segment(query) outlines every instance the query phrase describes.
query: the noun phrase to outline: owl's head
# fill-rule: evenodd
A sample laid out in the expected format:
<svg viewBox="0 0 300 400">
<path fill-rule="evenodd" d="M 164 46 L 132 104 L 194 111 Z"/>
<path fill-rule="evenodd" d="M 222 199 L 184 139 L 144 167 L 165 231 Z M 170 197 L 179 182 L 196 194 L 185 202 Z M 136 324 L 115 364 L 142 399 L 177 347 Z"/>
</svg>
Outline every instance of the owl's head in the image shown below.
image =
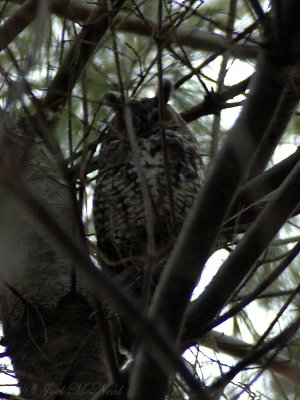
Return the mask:
<svg viewBox="0 0 300 400">
<path fill-rule="evenodd" d="M 157 93 L 154 98 L 145 98 L 138 100 L 129 100 L 126 108 L 119 93 L 109 92 L 104 95 L 102 103 L 112 108 L 115 113 L 111 123 L 110 127 L 114 135 L 122 137 L 126 131 L 132 127 L 136 135 L 140 137 L 145 137 L 150 135 L 159 128 L 161 122 L 159 119 L 159 113 L 160 101 Z M 176 121 L 176 113 L 167 105 L 172 91 L 172 85 L 170 81 L 164 80 L 162 89 L 163 105 L 165 106 L 164 115 L 164 122 L 167 123 Z"/>
</svg>

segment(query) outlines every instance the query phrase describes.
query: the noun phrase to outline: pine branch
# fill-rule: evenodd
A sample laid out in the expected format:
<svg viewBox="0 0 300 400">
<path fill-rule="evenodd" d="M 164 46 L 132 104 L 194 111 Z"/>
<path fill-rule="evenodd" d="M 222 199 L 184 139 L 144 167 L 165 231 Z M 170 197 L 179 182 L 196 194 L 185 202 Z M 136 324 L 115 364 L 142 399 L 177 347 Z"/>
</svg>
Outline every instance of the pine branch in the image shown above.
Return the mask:
<svg viewBox="0 0 300 400">
<path fill-rule="evenodd" d="M 274 49 L 270 45 L 270 53 L 277 53 L 277 59 L 266 51 L 261 56 L 257 71 L 251 83 L 250 93 L 242 112 L 230 132 L 212 167 L 206 183 L 185 223 L 181 234 L 165 267 L 155 292 L 149 311 L 149 316 L 155 326 L 159 326 L 166 340 L 175 346 L 181 328 L 182 320 L 194 288 L 198 281 L 203 268 L 239 185 L 244 178 L 252 158 L 256 152 L 268 130 L 270 122 L 282 99 L 282 95 L 290 79 L 292 68 L 289 61 L 285 62 L 281 56 L 282 47 Z M 277 232 L 280 226 L 284 223 L 299 200 L 300 182 L 297 175 L 300 171 L 300 163 L 291 174 L 274 202 L 269 205 L 260 222 L 264 228 L 270 224 L 270 229 L 257 236 L 258 222 L 251 232 L 251 240 L 245 237 L 246 245 L 240 246 L 241 251 L 235 251 L 235 258 L 230 263 L 230 267 L 234 267 L 234 273 L 226 269 L 226 284 L 228 288 L 225 294 L 224 287 L 211 288 L 205 297 L 202 296 L 202 322 L 205 323 L 215 316 L 242 277 Z M 163 388 L 167 377 L 142 346 L 137 354 L 132 375 L 131 392 L 132 399 L 138 399 L 143 386 L 155 381 L 158 388 Z M 292 30 L 294 34 L 290 40 L 296 42 L 300 33 L 299 25 L 295 21 Z M 250 247 L 252 240 L 258 249 L 245 259 L 241 258 Z M 300 3 L 291 9 L 288 6 L 286 11 L 295 13 L 299 18 L 300 12 Z M 151 400 L 160 400 L 166 395 L 158 390 Z M 269 221 L 272 213 L 280 211 L 275 220 Z M 284 196 L 283 189 L 287 189 L 291 196 L 287 200 Z M 245 270 L 241 273 L 239 264 L 245 265 Z M 281 207 L 278 203 L 284 199 L 285 207 Z"/>
</svg>

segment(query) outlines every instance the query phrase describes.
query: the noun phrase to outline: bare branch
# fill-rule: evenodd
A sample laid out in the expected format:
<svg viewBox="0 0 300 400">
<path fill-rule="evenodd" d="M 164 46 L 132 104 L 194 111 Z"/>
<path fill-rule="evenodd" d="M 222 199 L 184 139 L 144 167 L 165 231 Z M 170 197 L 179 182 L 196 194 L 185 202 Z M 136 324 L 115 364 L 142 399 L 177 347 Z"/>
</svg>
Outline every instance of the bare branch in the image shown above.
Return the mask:
<svg viewBox="0 0 300 400">
<path fill-rule="evenodd" d="M 165 37 L 165 45 L 170 44 L 176 44 L 189 47 L 194 49 L 212 52 L 220 51 L 220 49 L 229 50 L 232 56 L 241 59 L 256 59 L 258 51 L 258 46 L 254 44 L 238 44 L 228 39 L 221 35 L 196 29 L 183 28 L 181 27 L 174 29 L 167 24 L 163 26 L 163 30 Z M 54 0 L 50 5 L 50 10 L 57 15 L 76 22 L 84 22 L 91 12 L 94 12 L 95 7 L 90 5 L 83 5 L 73 1 L 68 2 L 65 6 L 60 0 Z M 122 32 L 133 33 L 148 37 L 153 39 L 154 32 L 159 28 L 155 21 L 139 19 L 135 17 L 121 16 L 116 19 L 116 30 Z M 33 8 L 31 18 L 26 25 L 32 21 L 35 16 Z M 6 38 L 6 46 L 15 36 L 8 40 Z M 38 0 L 29 0 L 35 3 Z"/>
<path fill-rule="evenodd" d="M 211 52 L 215 52 L 221 49 L 230 51 L 231 56 L 241 59 L 256 59 L 258 51 L 258 46 L 253 44 L 245 44 L 241 45 L 221 35 L 200 30 L 195 28 L 193 29 L 184 28 L 180 27 L 175 29 L 168 24 L 164 24 L 162 30 L 164 35 L 165 45 L 176 44 L 183 46 L 187 46 L 191 48 Z M 158 28 L 157 23 L 151 20 L 143 20 L 132 17 L 127 17 L 117 22 L 116 29 L 121 32 L 126 32 L 137 33 L 144 36 L 152 37 Z M 151 26 L 151 31 L 149 28 Z"/>
<path fill-rule="evenodd" d="M 99 6 L 93 11 L 74 44 L 65 58 L 58 72 L 53 80 L 46 96 L 43 102 L 43 107 L 48 108 L 54 111 L 60 110 L 63 107 L 75 84 L 86 65 L 99 43 L 99 42 L 108 29 L 109 23 L 108 13 L 105 6 Z M 125 0 L 116 0 L 113 5 L 112 18 L 119 11 Z"/>
<path fill-rule="evenodd" d="M 275 196 L 274 200 L 269 203 L 251 226 L 244 236 L 235 250 L 224 263 L 220 269 L 199 299 L 190 308 L 188 313 L 187 330 L 191 330 L 191 325 L 195 325 L 202 330 L 204 325 L 213 319 L 220 312 L 231 296 L 234 291 L 243 280 L 256 260 L 291 214 L 300 201 L 300 162 L 299 160 L 293 170 L 283 183 Z"/>
<path fill-rule="evenodd" d="M 215 331 L 211 331 L 209 335 L 202 341 L 201 340 L 201 345 L 210 348 L 214 350 L 223 352 L 234 357 L 241 358 L 246 358 L 251 351 L 254 346 L 234 337 L 228 336 L 222 333 Z M 299 384 L 300 380 L 300 371 L 299 362 L 296 360 L 286 358 L 282 356 L 277 355 L 267 366 L 268 370 L 272 371 L 281 375 L 289 379 L 295 383 L 295 384 Z M 259 364 L 264 363 L 264 360 L 255 360 Z"/>
<path fill-rule="evenodd" d="M 194 322 L 190 325 L 188 320 L 187 323 L 187 329 L 184 336 L 183 340 L 190 342 L 190 340 L 187 340 L 189 336 L 192 338 L 197 336 L 201 336 L 223 322 L 230 318 L 236 314 L 258 297 L 263 291 L 275 281 L 290 264 L 296 257 L 300 251 L 300 243 L 299 241 L 280 264 L 276 267 L 274 271 L 269 274 L 270 275 L 250 293 L 241 300 L 237 305 L 232 307 L 231 309 L 215 319 L 203 325 L 198 319 L 196 324 L 201 331 L 201 333 L 198 329 L 197 333 L 192 329 L 196 328 Z M 191 303 L 189 308 L 189 312 L 195 317 L 195 313 L 198 306 L 201 308 L 201 300 Z M 199 309 L 197 313 L 201 320 L 201 315 L 202 309 Z M 185 347 L 187 344 L 185 342 Z"/>
<path fill-rule="evenodd" d="M 38 0 L 27 0 L 24 4 L 14 15 L 7 20 L 5 22 L 0 28 L 0 51 L 7 47 L 9 43 L 15 39 L 33 20 L 35 18 L 38 8 Z"/>
<path fill-rule="evenodd" d="M 233 98 L 239 94 L 243 93 L 247 88 L 249 84 L 251 76 L 244 80 L 230 87 L 225 89 L 220 93 L 209 93 L 205 98 L 203 102 L 184 111 L 180 114 L 184 120 L 188 123 L 192 121 L 205 115 L 208 115 L 218 113 L 227 106 L 226 103 L 229 99 Z"/>
<path fill-rule="evenodd" d="M 282 100 L 282 95 L 290 79 L 292 69 L 289 62 L 285 63 L 281 57 L 281 47 L 271 50 L 272 54 L 278 52 L 278 58 L 271 57 L 267 52 L 261 57 L 257 72 L 252 82 L 250 93 L 242 112 L 227 138 L 212 167 L 206 183 L 185 223 L 161 277 L 149 310 L 149 316 L 155 325 L 160 327 L 167 340 L 175 346 L 176 340 L 181 329 L 182 319 L 193 290 L 199 279 L 201 272 L 220 229 L 236 190 L 246 173 L 251 160 L 269 127 L 269 122 Z M 269 205 L 264 216 L 263 226 L 268 226 L 271 213 L 281 211 L 277 218 L 272 223 L 270 230 L 264 231 L 265 237 L 259 235 L 254 242 L 258 247 L 256 252 L 249 257 L 247 269 L 253 263 L 281 226 L 286 220 L 299 201 L 300 183 L 298 175 L 300 168 L 300 164 L 295 169 L 274 202 Z M 142 345 L 136 357 L 132 378 L 136 385 L 131 385 L 134 389 L 146 379 L 150 383 L 155 373 L 156 384 L 158 384 L 158 366 L 148 355 Z M 214 290 L 214 297 L 209 293 L 210 304 L 202 300 L 205 307 L 201 307 L 205 317 L 201 322 L 206 322 L 218 312 L 225 301 L 223 284 L 221 289 Z M 239 269 L 241 260 L 238 256 L 240 252 L 236 252 L 234 269 L 237 274 L 235 281 L 228 282 L 231 294 L 241 274 Z M 300 33 L 299 25 L 295 23 L 293 27 L 295 41 Z M 293 199 L 287 200 L 284 195 L 283 189 L 288 189 Z M 299 17 L 300 13 L 300 4 L 291 11 Z M 287 206 L 282 209 L 278 202 L 285 200 Z M 252 241 L 257 233 L 257 228 L 250 233 Z M 163 382 L 167 379 L 163 371 L 159 379 Z M 156 399 L 163 399 L 163 393 L 157 393 Z M 130 393 L 133 400 L 138 391 Z M 241 247 L 244 256 L 247 249 Z M 228 301 L 229 290 L 225 296 Z M 230 277 L 234 275 L 230 269 Z M 250 240 L 246 238 L 248 246 Z"/>
<path fill-rule="evenodd" d="M 284 94 L 283 98 L 271 121 L 268 129 L 268 133 L 265 137 L 252 161 L 248 178 L 252 178 L 258 175 L 265 169 L 287 126 L 299 102 L 300 96 L 300 71 L 299 67 L 296 67 L 293 72 L 292 78 Z"/>
<path fill-rule="evenodd" d="M 233 378 L 240 372 L 249 365 L 256 363 L 264 357 L 271 352 L 270 359 L 265 360 L 264 364 L 272 363 L 272 359 L 276 357 L 276 349 L 279 348 L 277 352 L 282 349 L 287 342 L 295 335 L 299 328 L 300 324 L 300 318 L 298 318 L 286 328 L 279 334 L 265 344 L 254 350 L 249 353 L 244 359 L 240 361 L 226 373 L 213 384 L 207 391 L 211 394 L 220 393 Z"/>
<path fill-rule="evenodd" d="M 264 197 L 268 195 L 273 191 L 277 189 L 283 181 L 289 174 L 300 159 L 300 148 L 298 148 L 295 153 L 288 157 L 287 158 L 251 180 L 242 186 L 239 190 L 228 214 L 229 216 L 224 226 L 223 231 L 226 232 L 229 227 L 236 225 L 236 217 L 237 215 L 240 223 L 244 223 L 251 222 L 255 219 L 267 200 L 264 201 Z M 260 199 L 262 202 L 257 203 Z"/>
</svg>

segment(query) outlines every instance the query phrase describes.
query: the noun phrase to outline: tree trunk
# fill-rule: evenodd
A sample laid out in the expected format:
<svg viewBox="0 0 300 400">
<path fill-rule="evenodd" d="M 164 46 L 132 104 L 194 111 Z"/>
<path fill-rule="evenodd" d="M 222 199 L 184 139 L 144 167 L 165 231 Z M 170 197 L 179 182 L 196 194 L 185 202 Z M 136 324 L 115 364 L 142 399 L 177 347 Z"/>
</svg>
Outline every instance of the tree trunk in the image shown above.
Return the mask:
<svg viewBox="0 0 300 400">
<path fill-rule="evenodd" d="M 72 279 L 72 265 L 56 243 L 27 215 L 17 197 L 9 192 L 9 180 L 20 180 L 47 209 L 49 214 L 77 239 L 79 245 L 83 246 L 83 240 L 81 235 L 70 188 L 55 156 L 43 142 L 40 137 L 34 135 L 35 125 L 24 123 L 18 125 L 2 117 L 0 137 L 2 144 L 0 182 L 6 180 L 6 185 L 1 184 L 0 189 L 1 214 L 0 219 L 0 264 L 1 284 L 0 299 L 4 333 L 4 341 L 13 364 L 23 398 L 63 399 L 89 399 L 102 388 L 108 378 L 107 364 L 104 358 L 102 348 L 102 327 L 95 316 L 93 303 L 82 282 Z"/>
</svg>

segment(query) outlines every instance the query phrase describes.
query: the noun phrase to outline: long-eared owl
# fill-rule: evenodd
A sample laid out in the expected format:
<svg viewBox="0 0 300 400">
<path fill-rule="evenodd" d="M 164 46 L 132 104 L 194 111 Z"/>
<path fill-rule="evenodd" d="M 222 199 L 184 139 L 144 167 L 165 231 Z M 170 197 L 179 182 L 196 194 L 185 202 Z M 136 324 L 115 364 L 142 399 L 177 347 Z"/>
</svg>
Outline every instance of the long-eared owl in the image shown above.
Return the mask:
<svg viewBox="0 0 300 400">
<path fill-rule="evenodd" d="M 162 100 L 158 96 L 124 102 L 119 95 L 109 92 L 103 97 L 103 102 L 114 110 L 115 114 L 112 118 L 107 136 L 101 146 L 99 156 L 99 171 L 95 188 L 93 207 L 94 219 L 100 260 L 105 269 L 113 275 L 117 274 L 125 268 L 143 267 L 149 259 L 165 257 L 169 252 L 177 236 L 203 182 L 204 172 L 199 145 L 183 119 L 167 104 L 170 96 L 171 86 L 170 81 L 163 81 Z"/>
</svg>

